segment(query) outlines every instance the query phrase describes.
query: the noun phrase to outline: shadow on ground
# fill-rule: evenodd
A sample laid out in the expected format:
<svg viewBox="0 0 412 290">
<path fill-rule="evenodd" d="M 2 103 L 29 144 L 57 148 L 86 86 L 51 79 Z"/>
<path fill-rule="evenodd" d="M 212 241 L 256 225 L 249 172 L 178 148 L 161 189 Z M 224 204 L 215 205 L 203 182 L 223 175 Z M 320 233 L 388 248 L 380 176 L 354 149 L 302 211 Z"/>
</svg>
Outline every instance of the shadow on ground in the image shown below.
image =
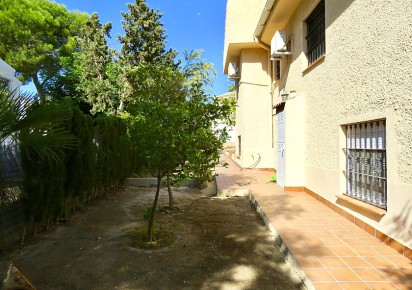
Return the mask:
<svg viewBox="0 0 412 290">
<path fill-rule="evenodd" d="M 5 278 L 8 262 L 12 259 L 32 279 L 33 283 L 41 289 L 298 289 L 302 287 L 299 280 L 283 260 L 269 232 L 247 198 L 217 199 L 202 196 L 201 192 L 196 189 L 180 189 L 175 192 L 176 203 L 181 210 L 176 214 L 166 214 L 158 213 L 158 221 L 172 227 L 176 236 L 176 242 L 169 247 L 159 250 L 146 251 L 129 247 L 124 232 L 143 222 L 143 213 L 152 203 L 155 189 L 127 187 L 125 191 L 107 197 L 76 216 L 73 223 L 58 227 L 54 231 L 44 234 L 36 241 L 0 258 L 0 274 Z M 160 207 L 167 204 L 167 191 L 161 190 Z"/>
</svg>

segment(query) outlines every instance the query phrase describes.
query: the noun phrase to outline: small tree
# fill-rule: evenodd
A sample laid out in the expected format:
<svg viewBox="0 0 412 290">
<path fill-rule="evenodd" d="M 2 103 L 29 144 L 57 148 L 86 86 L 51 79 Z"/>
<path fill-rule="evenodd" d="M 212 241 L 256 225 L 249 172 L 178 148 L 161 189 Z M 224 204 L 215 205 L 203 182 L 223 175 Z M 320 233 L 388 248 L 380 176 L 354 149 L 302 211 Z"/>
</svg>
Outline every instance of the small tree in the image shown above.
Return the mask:
<svg viewBox="0 0 412 290">
<path fill-rule="evenodd" d="M 182 75 L 176 70 L 170 67 L 151 65 L 147 64 L 134 71 L 140 80 L 145 80 L 138 91 L 139 96 L 136 96 L 136 105 L 133 110 L 137 113 L 135 120 L 135 126 L 132 134 L 136 139 L 137 147 L 140 151 L 143 159 L 153 175 L 157 177 L 157 187 L 154 202 L 149 220 L 148 235 L 151 241 L 153 238 L 153 225 L 162 179 L 166 175 L 180 164 L 179 156 L 176 152 L 180 143 L 180 129 L 179 124 L 180 114 L 179 105 L 184 99 L 180 87 Z"/>
<path fill-rule="evenodd" d="M 199 50 L 186 55 L 186 65 L 177 70 L 172 67 L 150 65 L 140 66 L 134 72 L 139 80 L 145 80 L 144 84 L 140 81 L 140 89 L 136 98 L 136 106 L 137 114 L 135 131 L 133 135 L 137 137 L 138 147 L 142 153 L 148 167 L 157 178 L 157 186 L 155 198 L 149 219 L 148 234 L 151 241 L 153 237 L 153 225 L 161 184 L 162 177 L 166 176 L 169 195 L 169 206 L 173 207 L 173 197 L 170 185 L 170 177 L 176 169 L 181 168 L 179 178 L 192 177 L 200 183 L 207 180 L 211 180 L 214 176 L 213 170 L 219 159 L 219 150 L 222 146 L 224 139 L 224 134 L 220 134 L 212 129 L 215 122 L 220 119 L 225 119 L 231 113 L 228 105 L 221 102 L 215 98 L 208 97 L 205 91 L 213 76 L 213 70 L 211 64 L 201 61 Z M 141 89 L 146 88 L 147 92 Z"/>
</svg>

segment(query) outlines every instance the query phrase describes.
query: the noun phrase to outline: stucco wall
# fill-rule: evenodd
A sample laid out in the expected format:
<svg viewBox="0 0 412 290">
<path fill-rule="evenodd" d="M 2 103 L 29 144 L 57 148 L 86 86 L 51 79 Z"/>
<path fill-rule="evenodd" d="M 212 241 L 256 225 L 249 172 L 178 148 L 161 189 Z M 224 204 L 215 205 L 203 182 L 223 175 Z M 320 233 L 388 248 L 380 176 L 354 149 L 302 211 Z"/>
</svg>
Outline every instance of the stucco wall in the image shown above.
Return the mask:
<svg viewBox="0 0 412 290">
<path fill-rule="evenodd" d="M 234 48 L 236 51 L 235 55 L 239 53 L 242 46 L 249 44 L 251 46 L 257 46 L 254 40 L 253 35 L 255 28 L 255 23 L 257 23 L 261 15 L 264 6 L 267 0 L 255 0 L 251 1 L 247 0 L 227 0 L 225 26 L 224 57 L 223 62 L 226 63 L 226 57 L 232 58 L 232 54 L 228 56 L 228 48 L 230 43 L 231 45 L 242 44 L 243 45 Z"/>
<path fill-rule="evenodd" d="M 238 89 L 238 97 L 236 113 L 236 136 L 241 136 L 242 140 L 241 144 L 242 152 L 240 159 L 236 160 L 244 167 L 249 167 L 255 164 L 260 153 L 261 159 L 256 168 L 272 168 L 273 164 L 271 112 L 271 102 L 269 92 L 269 77 L 267 71 L 268 55 L 266 51 L 262 49 L 243 49 L 240 58 L 241 67 L 240 68 L 240 77 Z"/>
<path fill-rule="evenodd" d="M 371 0 L 356 1 L 342 0 L 326 0 L 326 54 L 324 60 L 307 73 L 302 73 L 307 67 L 307 60 L 304 52 L 305 42 L 305 28 L 304 21 L 318 1 L 304 1 L 294 14 L 285 28 L 294 38 L 294 55 L 287 58 L 289 66 L 279 84 L 279 89 L 296 90 L 298 97 L 304 100 L 305 113 L 302 117 L 304 121 L 304 148 L 305 186 L 333 202 L 336 194 L 342 193 L 345 187 L 345 177 L 343 173 L 345 165 L 341 125 L 350 122 L 371 120 L 382 117 L 387 119 L 388 212 L 379 222 L 347 209 L 351 213 L 389 235 L 412 247 L 412 145 L 412 97 L 411 93 L 412 83 L 412 23 L 409 18 L 412 13 L 412 2 L 407 0 L 397 1 Z M 296 178 L 294 186 L 300 186 L 300 178 Z M 275 103 L 280 91 L 275 90 Z M 286 178 L 293 173 L 287 169 Z M 290 125 L 286 124 L 286 131 Z"/>
</svg>

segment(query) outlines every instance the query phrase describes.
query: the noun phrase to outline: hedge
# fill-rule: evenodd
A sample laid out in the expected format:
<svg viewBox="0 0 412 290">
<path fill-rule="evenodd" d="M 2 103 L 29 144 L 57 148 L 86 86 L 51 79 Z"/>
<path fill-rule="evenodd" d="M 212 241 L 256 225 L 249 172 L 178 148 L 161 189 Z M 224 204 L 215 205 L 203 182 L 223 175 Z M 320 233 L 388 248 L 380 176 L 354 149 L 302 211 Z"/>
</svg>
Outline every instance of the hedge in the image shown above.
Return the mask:
<svg viewBox="0 0 412 290">
<path fill-rule="evenodd" d="M 118 187 L 123 179 L 129 175 L 133 169 L 137 168 L 135 151 L 130 138 L 125 120 L 111 116 L 101 116 L 94 118 L 85 114 L 75 105 L 71 105 L 73 109 L 73 117 L 63 125 L 77 138 L 76 148 L 66 150 L 60 161 L 46 158 L 40 158 L 31 152 L 22 155 L 22 164 L 24 175 L 23 185 L 24 189 L 22 199 L 27 230 L 33 229 L 34 235 L 39 227 L 47 227 L 54 222 L 67 217 L 68 213 L 82 207 L 86 203 L 104 194 L 110 189 Z"/>
</svg>

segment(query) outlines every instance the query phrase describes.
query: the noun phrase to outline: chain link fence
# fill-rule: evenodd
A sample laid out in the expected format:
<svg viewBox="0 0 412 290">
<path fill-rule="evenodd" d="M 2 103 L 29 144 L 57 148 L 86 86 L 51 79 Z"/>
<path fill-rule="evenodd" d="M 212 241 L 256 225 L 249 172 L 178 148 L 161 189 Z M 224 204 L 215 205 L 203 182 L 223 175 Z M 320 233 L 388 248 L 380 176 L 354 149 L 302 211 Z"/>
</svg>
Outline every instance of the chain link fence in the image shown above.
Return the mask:
<svg viewBox="0 0 412 290">
<path fill-rule="evenodd" d="M 22 194 L 23 176 L 20 151 L 18 146 L 10 144 L 7 141 L 0 145 L 0 226 L 0 240 L 3 251 L 7 247 L 18 241 L 21 238 L 24 227 L 24 218 L 22 202 L 21 198 Z"/>
</svg>

